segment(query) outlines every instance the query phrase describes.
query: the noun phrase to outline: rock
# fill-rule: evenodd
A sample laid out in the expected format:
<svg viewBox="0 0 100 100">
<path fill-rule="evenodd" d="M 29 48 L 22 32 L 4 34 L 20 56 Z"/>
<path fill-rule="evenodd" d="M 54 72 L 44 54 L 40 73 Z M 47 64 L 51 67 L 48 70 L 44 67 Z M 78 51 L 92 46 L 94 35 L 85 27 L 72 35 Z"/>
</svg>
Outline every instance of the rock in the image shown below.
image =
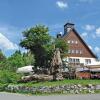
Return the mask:
<svg viewBox="0 0 100 100">
<path fill-rule="evenodd" d="M 100 90 L 100 85 L 96 85 L 95 88 L 96 90 Z"/>
<path fill-rule="evenodd" d="M 90 89 L 93 85 L 92 84 L 88 84 L 88 86 Z"/>
<path fill-rule="evenodd" d="M 79 94 L 79 91 L 77 90 L 75 90 L 75 94 Z"/>
<path fill-rule="evenodd" d="M 75 93 L 74 90 L 70 90 L 70 93 L 73 94 Z"/>
<path fill-rule="evenodd" d="M 80 88 L 83 86 L 80 84 L 76 85 Z"/>
<path fill-rule="evenodd" d="M 65 93 L 78 94 L 82 92 L 83 93 L 84 92 L 85 93 L 89 92 L 87 93 L 95 93 L 95 90 L 100 90 L 100 85 L 92 86 L 94 85 L 87 85 L 87 88 L 85 85 L 85 87 L 80 85 L 80 84 L 76 85 L 66 85 L 52 86 L 45 86 L 35 87 L 31 87 L 20 85 L 9 85 L 5 88 L 6 90 L 7 91 L 12 92 L 16 92 L 31 93 L 33 94 L 38 93 Z"/>
<path fill-rule="evenodd" d="M 88 92 L 92 94 L 95 93 L 94 90 L 89 89 Z"/>
<path fill-rule="evenodd" d="M 73 89 L 76 87 L 72 85 L 71 84 L 70 88 Z"/>
</svg>

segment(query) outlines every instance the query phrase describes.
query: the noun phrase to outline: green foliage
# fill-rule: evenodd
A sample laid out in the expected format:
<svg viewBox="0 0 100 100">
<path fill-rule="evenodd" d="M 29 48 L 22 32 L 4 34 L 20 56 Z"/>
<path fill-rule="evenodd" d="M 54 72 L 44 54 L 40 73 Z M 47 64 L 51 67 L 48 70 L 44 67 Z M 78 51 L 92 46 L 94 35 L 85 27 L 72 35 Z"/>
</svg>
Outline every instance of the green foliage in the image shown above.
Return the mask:
<svg viewBox="0 0 100 100">
<path fill-rule="evenodd" d="M 91 80 L 89 79 L 85 80 L 87 79 L 83 80 L 85 79 L 80 80 L 74 79 L 70 80 L 68 79 L 64 79 L 66 80 L 58 81 L 53 81 L 39 82 L 38 83 L 36 82 L 22 83 L 22 85 L 29 86 L 29 87 L 33 86 L 34 87 L 47 86 L 54 86 L 65 85 L 69 84 L 70 85 L 77 84 L 86 85 L 91 84 L 96 85 L 100 84 L 100 80 Z"/>
<path fill-rule="evenodd" d="M 51 37 L 48 32 L 48 28 L 43 25 L 37 25 L 34 27 L 30 28 L 30 29 L 23 32 L 24 39 L 20 42 L 20 44 L 21 46 L 26 48 L 27 49 L 28 49 L 33 53 L 35 57 L 35 62 L 36 60 L 35 65 L 41 67 L 42 67 L 46 65 L 48 61 L 47 57 L 48 55 L 48 50 L 46 50 L 46 47 L 49 43 L 51 39 Z"/>
<path fill-rule="evenodd" d="M 9 66 L 9 70 L 12 70 L 14 71 L 19 67 L 25 66 L 24 65 L 23 57 L 20 51 L 16 51 L 12 56 L 8 58 Z"/>
<path fill-rule="evenodd" d="M 26 48 L 29 49 L 33 49 L 34 51 L 34 47 L 37 46 L 35 45 L 42 46 L 46 44 L 50 41 L 50 37 L 48 32 L 48 28 L 43 25 L 36 25 L 36 26 L 29 29 L 23 32 L 24 39 L 22 40 L 20 44 L 21 46 Z"/>
<path fill-rule="evenodd" d="M 53 44 L 55 45 L 55 48 L 59 48 L 61 53 L 61 58 L 62 58 L 67 54 L 68 50 L 68 44 L 61 38 L 56 38 Z"/>
<path fill-rule="evenodd" d="M 55 39 L 55 48 L 60 48 L 60 51 L 63 53 L 67 53 L 68 49 L 68 45 L 62 38 L 59 38 Z"/>
<path fill-rule="evenodd" d="M 20 79 L 20 75 L 19 75 L 14 72 L 13 72 L 6 70 L 2 70 L 4 71 L 0 71 L 0 83 L 4 84 L 7 83 L 5 84 L 10 83 L 17 83 L 17 79 L 18 81 Z"/>
<path fill-rule="evenodd" d="M 23 53 L 23 56 L 24 66 L 30 65 L 34 65 L 35 61 L 34 56 L 31 52 L 26 52 L 28 53 Z"/>
<path fill-rule="evenodd" d="M 3 54 L 1 50 L 0 51 L 0 65 L 6 58 L 4 54 Z"/>
<path fill-rule="evenodd" d="M 25 49 L 29 49 L 34 55 L 35 59 L 35 66 L 44 67 L 48 67 L 50 65 L 50 61 L 52 57 L 54 50 L 55 49 L 54 46 L 54 44 L 56 48 L 60 48 L 61 52 L 64 53 L 65 53 L 65 50 L 66 52 L 68 48 L 68 44 L 67 46 L 64 40 L 63 42 L 63 39 L 57 39 L 51 38 L 51 37 L 48 32 L 48 28 L 46 26 L 42 25 L 36 25 L 36 26 L 29 29 L 23 32 L 24 39 L 20 42 L 20 44 L 21 46 L 27 48 Z"/>
<path fill-rule="evenodd" d="M 22 54 L 21 53 L 20 51 L 16 51 L 14 54 L 4 60 L 0 63 L 0 69 L 3 70 L 7 70 L 16 72 L 16 70 L 17 68 L 22 67 L 28 65 L 33 65 L 35 61 L 34 59 L 34 55 L 29 53 L 30 52 Z"/>
<path fill-rule="evenodd" d="M 5 55 L 3 54 L 1 50 L 0 51 L 0 62 L 6 59 Z"/>
</svg>

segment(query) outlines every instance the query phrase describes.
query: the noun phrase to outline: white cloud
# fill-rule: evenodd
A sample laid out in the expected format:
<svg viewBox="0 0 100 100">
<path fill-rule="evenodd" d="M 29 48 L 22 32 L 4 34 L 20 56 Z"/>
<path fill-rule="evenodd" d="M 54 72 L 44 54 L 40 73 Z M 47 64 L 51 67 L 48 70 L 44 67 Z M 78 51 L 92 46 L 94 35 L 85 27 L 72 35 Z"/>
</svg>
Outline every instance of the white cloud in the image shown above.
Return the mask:
<svg viewBox="0 0 100 100">
<path fill-rule="evenodd" d="M 100 53 L 100 47 L 95 47 L 94 49 L 96 53 Z"/>
<path fill-rule="evenodd" d="M 18 42 L 19 38 L 19 37 L 23 36 L 22 35 L 21 33 L 23 29 L 19 28 L 9 25 L 0 25 L 0 33 L 2 33 L 6 36 L 11 40 L 15 40 L 13 41 L 17 40 Z"/>
<path fill-rule="evenodd" d="M 83 38 L 84 37 L 85 37 L 89 34 L 86 32 L 84 32 L 81 34 Z"/>
<path fill-rule="evenodd" d="M 99 37 L 100 37 L 100 27 L 96 29 L 96 36 Z"/>
<path fill-rule="evenodd" d="M 95 29 L 95 26 L 94 25 L 90 25 L 88 24 L 83 27 L 86 31 L 91 31 Z"/>
<path fill-rule="evenodd" d="M 68 8 L 68 4 L 65 2 L 61 1 L 57 1 L 56 4 L 59 8 L 64 9 L 64 8 Z"/>
<path fill-rule="evenodd" d="M 18 48 L 17 44 L 16 44 L 12 42 L 6 37 L 1 33 L 0 34 L 0 47 L 4 48 L 6 50 L 13 50 L 18 49 Z"/>
</svg>

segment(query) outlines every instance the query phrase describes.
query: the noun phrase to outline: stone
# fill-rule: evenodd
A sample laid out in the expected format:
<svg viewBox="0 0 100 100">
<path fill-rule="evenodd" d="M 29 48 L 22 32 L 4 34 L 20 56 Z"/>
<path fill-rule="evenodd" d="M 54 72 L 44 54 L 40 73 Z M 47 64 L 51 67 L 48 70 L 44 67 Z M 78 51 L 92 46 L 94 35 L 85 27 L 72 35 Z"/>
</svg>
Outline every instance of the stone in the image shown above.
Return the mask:
<svg viewBox="0 0 100 100">
<path fill-rule="evenodd" d="M 79 94 L 79 91 L 77 90 L 75 90 L 75 94 Z"/>
<path fill-rule="evenodd" d="M 100 90 L 100 85 L 96 85 L 95 88 L 96 90 Z"/>
<path fill-rule="evenodd" d="M 90 89 L 93 85 L 92 84 L 88 84 L 88 86 Z"/>
<path fill-rule="evenodd" d="M 80 88 L 83 86 L 80 84 L 76 85 Z"/>
<path fill-rule="evenodd" d="M 89 89 L 88 92 L 92 94 L 95 93 L 94 90 Z"/>
</svg>

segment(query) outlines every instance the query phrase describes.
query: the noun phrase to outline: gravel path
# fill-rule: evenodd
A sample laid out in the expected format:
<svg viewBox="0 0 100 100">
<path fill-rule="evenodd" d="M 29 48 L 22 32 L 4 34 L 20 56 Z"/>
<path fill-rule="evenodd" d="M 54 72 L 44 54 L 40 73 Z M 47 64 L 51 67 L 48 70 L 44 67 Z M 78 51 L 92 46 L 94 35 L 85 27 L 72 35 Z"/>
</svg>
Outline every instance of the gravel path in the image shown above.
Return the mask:
<svg viewBox="0 0 100 100">
<path fill-rule="evenodd" d="M 29 96 L 18 94 L 4 93 L 0 93 L 0 100 L 100 100 L 100 94 L 95 94 L 81 95 L 63 95 L 49 96 Z"/>
</svg>

